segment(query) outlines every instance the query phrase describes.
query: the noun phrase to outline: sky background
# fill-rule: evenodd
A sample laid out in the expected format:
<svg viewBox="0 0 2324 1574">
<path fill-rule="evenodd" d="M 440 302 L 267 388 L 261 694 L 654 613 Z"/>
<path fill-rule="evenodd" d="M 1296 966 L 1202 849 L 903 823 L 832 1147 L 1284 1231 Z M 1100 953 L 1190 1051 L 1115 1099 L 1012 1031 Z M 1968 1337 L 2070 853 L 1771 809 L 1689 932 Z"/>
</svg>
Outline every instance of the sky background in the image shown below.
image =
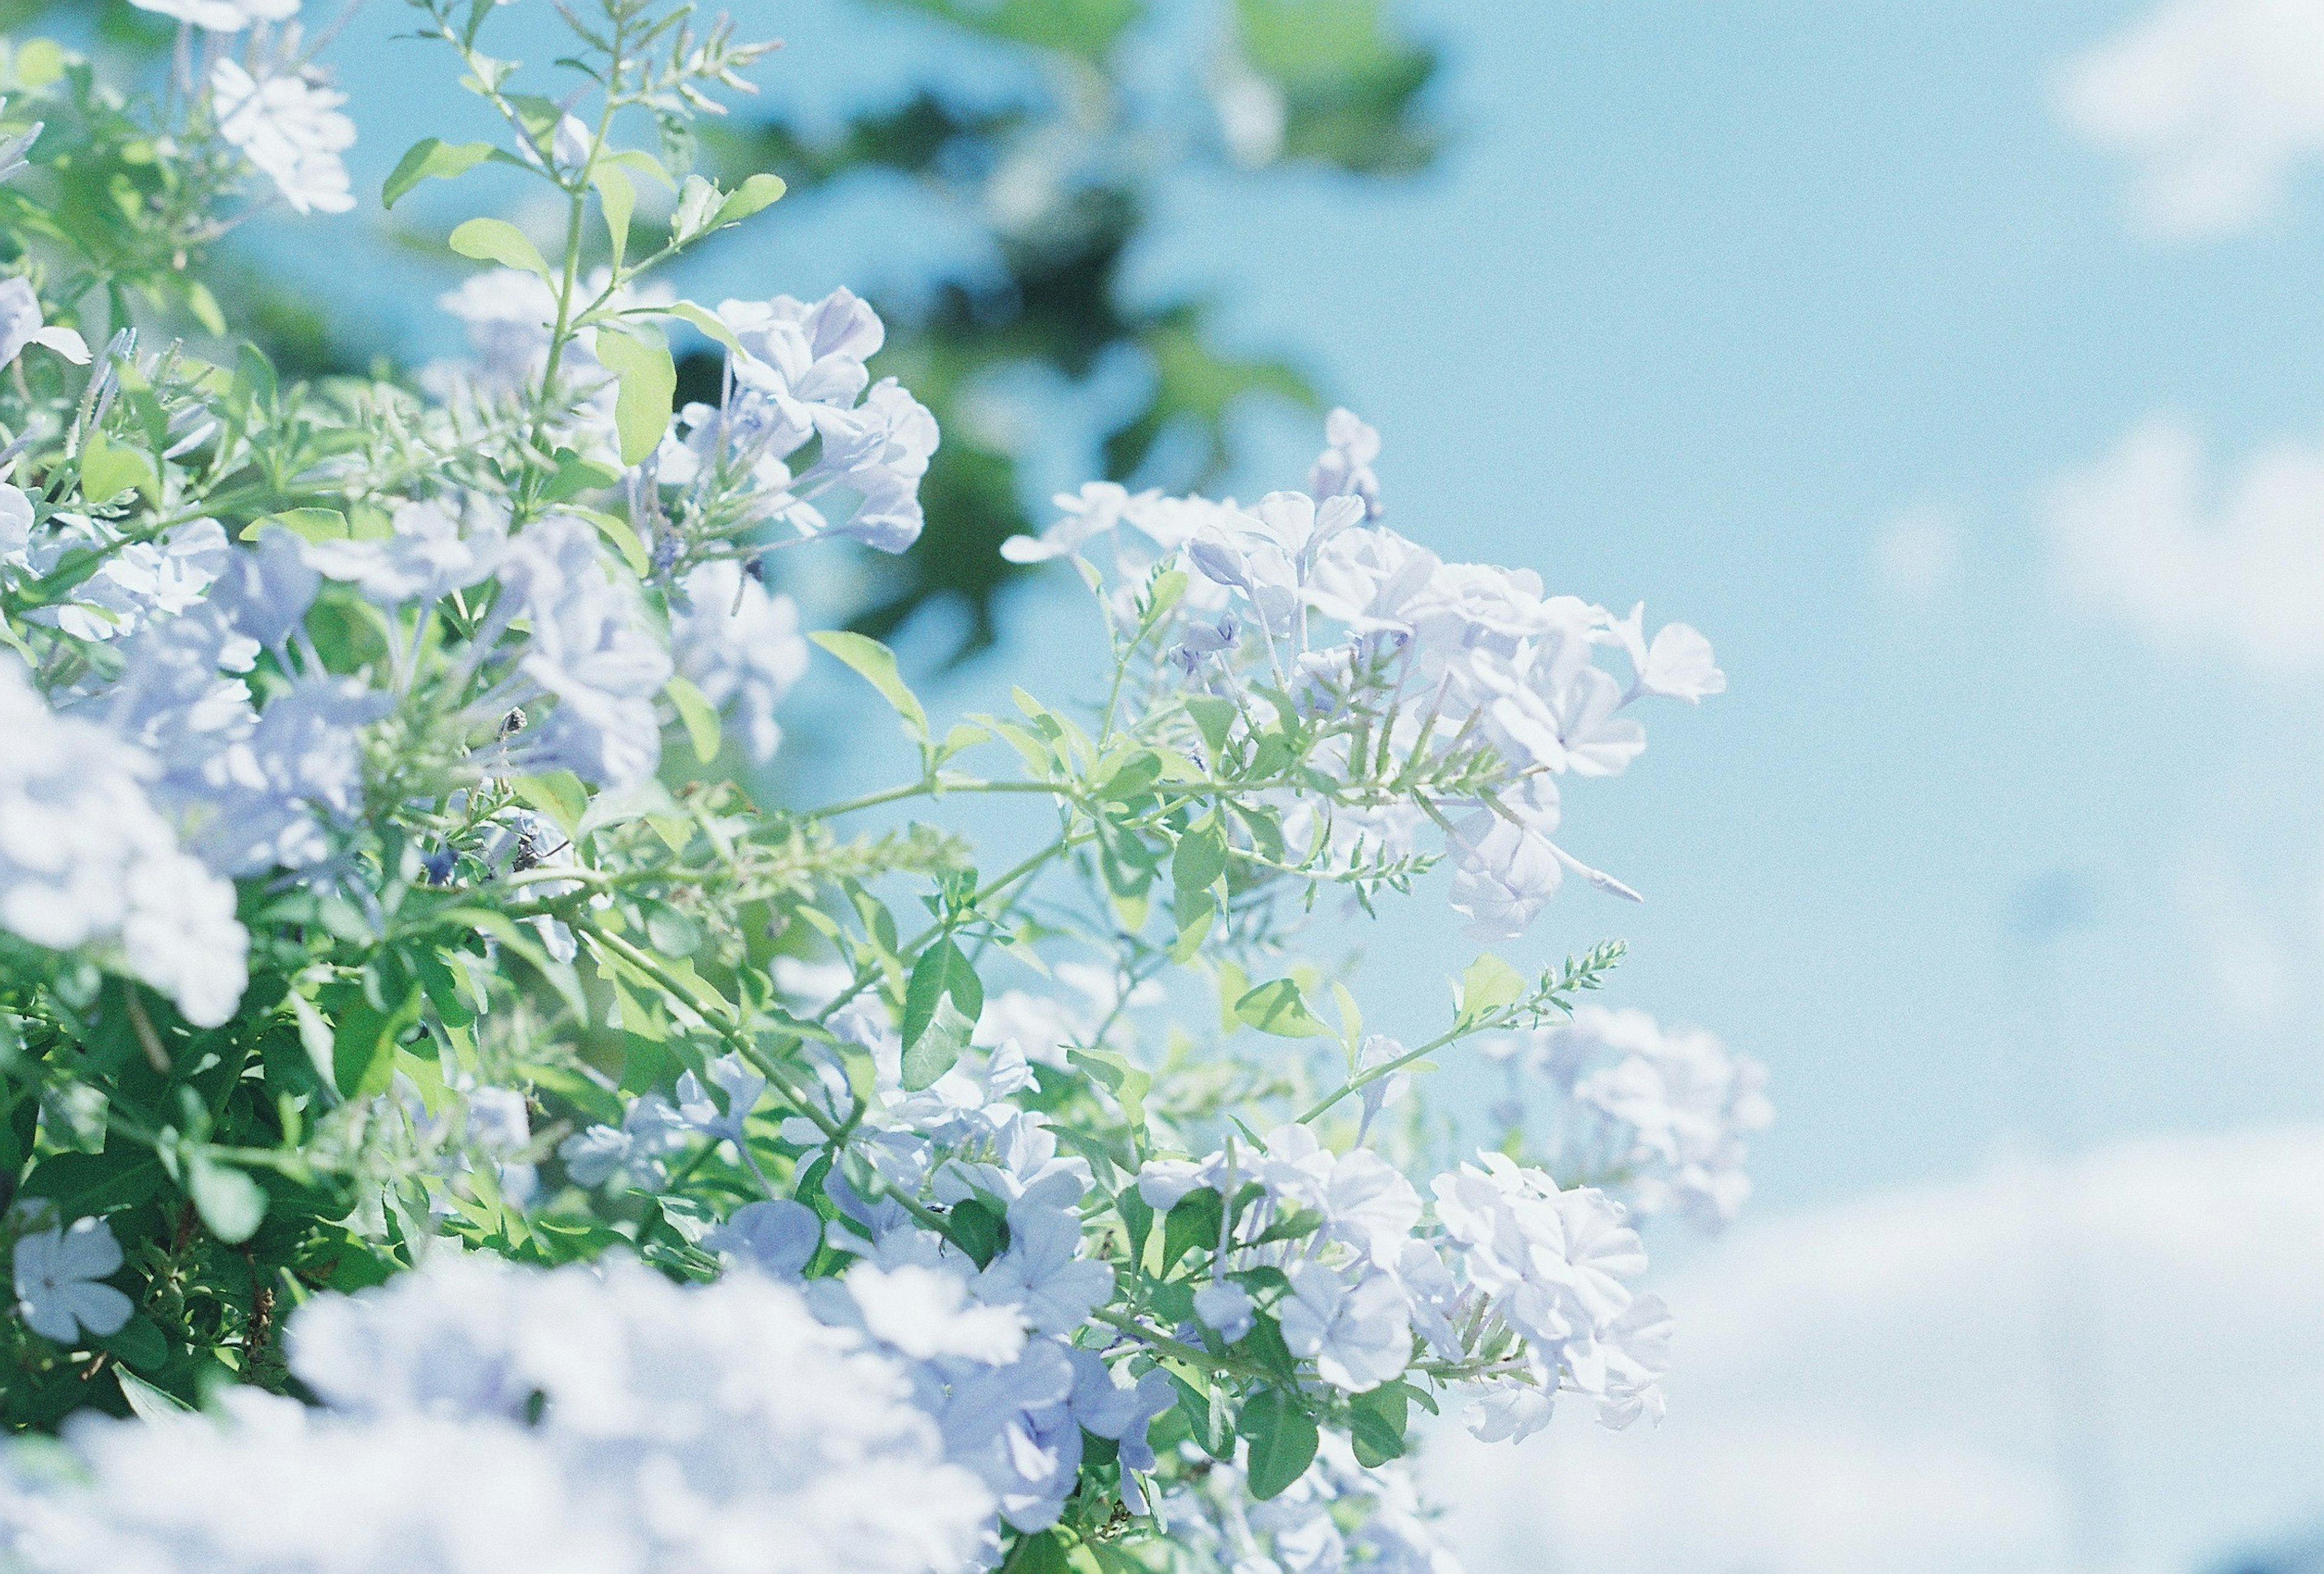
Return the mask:
<svg viewBox="0 0 2324 1574">
<path fill-rule="evenodd" d="M 1771 1066 L 1780 1122 L 1757 1146 L 1757 1219 L 1713 1251 L 1670 1242 L 1702 1342 L 1662 1436 L 1601 1446 L 1564 1430 L 1521 1462 L 1453 1473 L 1496 1494 L 1475 1566 L 1631 1569 L 2181 1568 L 2324 1526 L 2324 1216 L 2300 1199 L 2324 1194 L 2324 5 L 2294 0 L 2098 3 L 1508 5 L 1415 0 L 1401 11 L 1447 52 L 1436 106 L 1454 141 L 1438 172 L 1391 186 L 1314 173 L 1175 179 L 1135 274 L 1140 291 L 1214 292 L 1233 348 L 1292 354 L 1382 431 L 1390 523 L 1447 556 L 1538 566 L 1553 589 L 1701 627 L 1731 678 L 1729 694 L 1648 715 L 1649 751 L 1627 776 L 1568 793 L 1565 845 L 1647 893 L 1636 910 L 1572 886 L 1509 958 L 1535 963 L 1618 934 L 1634 948 L 1607 998 L 1709 1027 Z M 717 289 L 760 295 L 893 282 L 961 238 L 890 189 L 786 202 L 718 262 Z M 936 57 L 970 97 L 1023 91 L 1022 72 L 844 5 L 751 4 L 737 14 L 791 42 L 759 76 L 771 105 L 876 101 Z M 468 114 L 378 0 L 336 51 L 363 133 L 357 185 L 375 185 L 406 142 Z M 1365 931 L 1370 1018 L 1424 1033 L 1470 948 L 1425 896 Z M 1023 591 L 1004 647 L 933 697 L 974 709 L 1024 676 L 1089 670 L 1093 630 L 1056 583 Z M 1258 412 L 1242 495 L 1299 482 L 1316 441 L 1306 421 Z M 412 276 L 385 271 L 375 310 L 429 338 Z M 1162 29 L 1144 69 L 1194 69 L 1204 23 Z M 1560 1495 L 1553 1456 L 1593 1490 Z"/>
</svg>

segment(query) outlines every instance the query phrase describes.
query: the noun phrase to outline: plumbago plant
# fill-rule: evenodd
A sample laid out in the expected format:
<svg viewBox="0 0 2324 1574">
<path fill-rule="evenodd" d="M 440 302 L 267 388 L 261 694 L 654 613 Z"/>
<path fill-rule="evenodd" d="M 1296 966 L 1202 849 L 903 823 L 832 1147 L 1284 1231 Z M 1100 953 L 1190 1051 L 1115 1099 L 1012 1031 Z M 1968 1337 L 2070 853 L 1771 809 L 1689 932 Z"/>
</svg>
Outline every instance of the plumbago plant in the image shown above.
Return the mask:
<svg viewBox="0 0 2324 1574">
<path fill-rule="evenodd" d="M 346 208 L 348 124 L 282 0 L 141 0 L 184 24 L 166 84 L 133 92 L 45 40 L 10 44 L 0 195 L 14 251 L 0 286 L 0 1237 L 11 1279 L 0 1413 L 26 1438 L 0 1467 L 0 1557 L 24 1569 L 1450 1569 L 1400 1465 L 1422 1413 L 1456 1408 L 1485 1437 L 1522 1437 L 1571 1393 L 1613 1426 L 1659 1414 L 1668 1327 L 1631 1219 L 1670 1209 L 1717 1226 L 1743 1200 L 1743 1141 L 1767 1118 L 1756 1064 L 1636 1014 L 1571 1010 L 1620 955 L 1611 943 L 1535 977 L 1480 954 L 1425 1042 L 1366 1032 L 1357 977 L 1329 976 L 1299 951 L 1314 905 L 1437 900 L 1421 876 L 1449 864 L 1452 904 L 1483 940 L 1523 932 L 1569 875 L 1630 894 L 1555 842 L 1563 783 L 1619 774 L 1645 743 L 1632 704 L 1724 687 L 1701 636 L 1545 592 L 1532 572 L 1444 561 L 1383 525 L 1375 432 L 1340 411 L 1305 488 L 1244 505 L 1089 486 L 1008 557 L 1074 563 L 1109 631 L 1102 697 L 935 725 L 881 644 L 800 626 L 779 584 L 788 551 L 901 551 L 923 530 L 917 485 L 939 434 L 907 390 L 871 376 L 883 327 L 853 296 L 690 303 L 646 275 L 781 195 L 766 177 L 725 190 L 679 167 L 688 132 L 764 50 L 667 0 L 598 0 L 545 83 L 488 51 L 494 7 L 418 0 L 414 28 L 502 117 L 502 141 L 413 147 L 384 194 L 498 163 L 556 193 L 561 249 L 486 216 L 452 230 L 451 249 L 489 265 L 450 297 L 478 352 L 416 382 L 281 383 L 199 282 L 206 249 L 254 208 Z M 908 736 L 918 766 L 890 788 L 815 808 L 759 804 L 735 778 L 779 747 L 778 708 L 819 647 Z M 1464 1042 L 1509 1068 L 1498 1146 L 1454 1154 L 1409 1084 Z M 995 793 L 1046 805 L 1047 834 L 992 856 L 898 810 Z M 672 411 L 671 331 L 722 347 L 722 400 Z M 667 204 L 666 240 L 633 255 L 628 221 L 642 201 Z"/>
</svg>

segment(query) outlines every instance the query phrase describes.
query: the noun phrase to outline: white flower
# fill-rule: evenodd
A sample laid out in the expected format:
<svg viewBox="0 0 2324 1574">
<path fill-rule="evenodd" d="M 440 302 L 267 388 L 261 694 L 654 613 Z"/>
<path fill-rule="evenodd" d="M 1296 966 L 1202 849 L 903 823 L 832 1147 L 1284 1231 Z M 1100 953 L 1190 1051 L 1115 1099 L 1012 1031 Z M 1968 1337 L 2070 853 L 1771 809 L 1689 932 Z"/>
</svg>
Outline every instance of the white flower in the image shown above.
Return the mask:
<svg viewBox="0 0 2324 1574">
<path fill-rule="evenodd" d="M 347 171 L 339 155 L 355 141 L 355 125 L 338 111 L 346 96 L 315 85 L 293 71 L 257 79 L 233 60 L 220 60 L 212 67 L 211 89 L 221 135 L 244 153 L 298 211 L 343 212 L 354 207 Z"/>
<path fill-rule="evenodd" d="M 132 1303 L 123 1292 L 98 1281 L 120 1269 L 124 1255 L 106 1221 L 86 1217 L 63 1228 L 55 1226 L 22 1236 L 14 1248 L 13 1265 L 18 1314 L 32 1330 L 64 1344 L 76 1341 L 83 1330 L 100 1338 L 119 1332 L 132 1312 Z"/>
<path fill-rule="evenodd" d="M 1397 1376 L 1409 1364 L 1411 1350 L 1409 1311 L 1405 1292 L 1394 1274 L 1376 1270 L 1362 1271 L 1352 1282 L 1341 1272 L 1313 1261 L 1296 1264 L 1287 1271 L 1293 1292 L 1279 1303 L 1277 1312 L 1286 1346 L 1296 1355 L 1315 1358 L 1318 1374 L 1327 1382 L 1348 1392 L 1364 1392 Z"/>
<path fill-rule="evenodd" d="M 1158 492 L 1151 490 L 1133 495 L 1115 482 L 1096 481 L 1085 483 L 1078 493 L 1059 493 L 1051 500 L 1064 517 L 1038 537 L 1016 535 L 1002 542 L 1001 555 L 1012 563 L 1031 564 L 1076 553 L 1100 535 L 1112 537 L 1124 523 L 1136 523 L 1134 515 L 1158 497 Z"/>
<path fill-rule="evenodd" d="M 41 344 L 76 365 L 87 365 L 91 357 L 84 339 L 77 331 L 69 329 L 45 326 L 41 305 L 30 282 L 21 277 L 0 278 L 0 366 L 14 361 L 28 344 Z"/>
<path fill-rule="evenodd" d="M 482 581 L 496 569 L 507 547 L 505 518 L 487 504 L 470 508 L 466 522 L 445 505 L 430 500 L 401 504 L 392 514 L 391 532 L 386 538 L 309 541 L 302 551 L 307 563 L 327 578 L 354 585 L 366 599 L 388 607 L 413 601 L 432 602 L 453 591 Z"/>
<path fill-rule="evenodd" d="M 788 596 L 771 595 L 737 562 L 724 560 L 698 567 L 687 577 L 684 606 L 672 618 L 671 650 L 678 669 L 711 703 L 741 722 L 749 757 L 761 764 L 774 756 L 783 734 L 772 713 L 807 670 L 810 648 L 799 631 L 798 608 Z"/>
<path fill-rule="evenodd" d="M 1511 938 L 1525 932 L 1562 884 L 1563 867 L 1554 845 L 1534 830 L 1483 810 L 1457 826 L 1455 849 L 1459 860 L 1452 884 L 1452 906 L 1471 920 L 1465 931 L 1476 939 L 1493 940 Z"/>
<path fill-rule="evenodd" d="M 1026 1343 L 1024 1319 L 1010 1306 L 975 1303 L 969 1297 L 969 1285 L 956 1274 L 940 1269 L 908 1264 L 884 1269 L 871 1263 L 858 1263 L 843 1276 L 846 1292 L 860 1313 L 862 1326 L 870 1335 L 917 1359 L 949 1356 L 995 1366 L 1014 1360 Z"/>
<path fill-rule="evenodd" d="M 236 32 L 255 22 L 283 22 L 297 14 L 300 0 L 131 0 L 139 8 L 216 32 Z"/>
<path fill-rule="evenodd" d="M 1248 1334 L 1255 1322 L 1254 1304 L 1246 1290 L 1240 1284 L 1227 1280 L 1204 1284 L 1193 1296 L 1194 1313 L 1198 1320 L 1217 1333 L 1223 1342 L 1232 1343 Z"/>
<path fill-rule="evenodd" d="M 706 1233 L 701 1243 L 706 1250 L 730 1253 L 752 1268 L 778 1279 L 797 1280 L 817 1249 L 822 1238 L 821 1221 L 810 1208 L 790 1199 L 757 1200 L 739 1208 L 724 1223 Z"/>
<path fill-rule="evenodd" d="M 1379 432 L 1346 408 L 1334 408 L 1326 419 L 1326 448 L 1314 462 L 1309 480 L 1309 491 L 1319 500 L 1344 495 L 1360 498 L 1369 517 L 1376 519 L 1382 514 L 1379 480 L 1371 467 L 1382 448 Z"/>
<path fill-rule="evenodd" d="M 1643 639 L 1644 603 L 1637 604 L 1628 616 L 1613 625 L 1632 662 L 1637 692 L 1699 702 L 1704 697 L 1723 692 L 1728 685 L 1725 674 L 1717 667 L 1710 642 L 1691 625 L 1676 623 L 1666 625 L 1656 633 L 1650 650 Z"/>
<path fill-rule="evenodd" d="M 752 1273 L 684 1289 L 634 1264 L 544 1272 L 439 1249 L 418 1270 L 355 1297 L 319 1295 L 290 1319 L 288 1343 L 293 1373 L 327 1403 L 321 1410 L 244 1388 L 223 1397 L 220 1413 L 124 1423 L 92 1417 L 71 1432 L 79 1470 L 0 1473 L 0 1544 L 31 1574 L 130 1568 L 155 1574 L 261 1574 L 284 1569 L 470 1571 L 538 1567 L 590 1574 L 778 1567 L 906 1574 L 967 1567 L 989 1528 L 995 1502 L 974 1475 L 945 1459 L 943 1437 L 904 1366 L 851 1329 L 818 1323 L 798 1290 Z"/>
<path fill-rule="evenodd" d="M 235 889 L 184 853 L 147 793 L 158 770 L 151 756 L 90 721 L 52 716 L 12 660 L 0 659 L 0 732 L 12 741 L 0 758 L 0 926 L 36 944 L 60 950 L 90 944 L 115 949 L 130 971 L 171 995 L 189 1021 L 199 1026 L 217 1026 L 228 1018 L 246 982 L 247 935 L 236 920 Z"/>
<path fill-rule="evenodd" d="M 1114 1273 L 1111 1265 L 1078 1256 L 1082 1231 L 1077 1217 L 1064 1209 L 1019 1202 L 1008 1210 L 1011 1244 L 982 1272 L 976 1283 L 979 1295 L 990 1304 L 1017 1306 L 1032 1326 L 1048 1334 L 1067 1335 L 1081 1325 L 1113 1290 Z"/>
</svg>

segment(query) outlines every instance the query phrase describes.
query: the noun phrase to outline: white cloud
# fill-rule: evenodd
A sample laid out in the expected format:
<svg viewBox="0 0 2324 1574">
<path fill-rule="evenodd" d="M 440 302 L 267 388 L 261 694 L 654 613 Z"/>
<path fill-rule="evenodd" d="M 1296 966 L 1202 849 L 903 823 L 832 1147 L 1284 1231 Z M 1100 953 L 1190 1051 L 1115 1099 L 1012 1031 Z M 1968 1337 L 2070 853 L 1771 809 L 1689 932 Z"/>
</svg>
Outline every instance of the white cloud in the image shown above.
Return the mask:
<svg viewBox="0 0 2324 1574">
<path fill-rule="evenodd" d="M 2265 217 L 2280 203 L 2288 174 L 2301 161 L 2324 153 L 2324 0 L 2169 0 L 2067 68 L 2061 81 L 2061 110 L 2073 128 L 2093 144 L 2131 155 L 2140 165 L 2133 199 L 2142 226 L 2163 236 L 2189 237 L 2240 231 Z"/>
<path fill-rule="evenodd" d="M 1604 1433 L 1577 1407 L 1523 1449 L 1445 1437 L 1423 1459 L 1471 1574 L 2049 1574 L 2070 1567 L 2185 1571 L 2324 1521 L 2324 1126 L 2127 1143 L 2062 1166 L 2006 1165 L 1967 1183 L 1922 1188 L 1740 1229 L 1676 1280 L 1670 1297 L 1681 1318 L 1670 1418 L 1659 1432 Z"/>
<path fill-rule="evenodd" d="M 1962 532 L 1951 511 L 1931 505 L 1911 510 L 1888 522 L 1876 541 L 1876 566 L 1882 583 L 1892 592 L 1911 601 L 1932 600 L 1950 586 L 1959 569 Z"/>
<path fill-rule="evenodd" d="M 2207 976 L 2212 995 L 2230 1026 L 2256 1029 L 2280 1027 L 2294 1005 L 2294 965 L 2283 929 L 2235 866 L 2225 848 L 2215 845 L 2194 850 L 2180 872 L 2177 893 L 2179 908 L 2192 932 L 2196 957 Z"/>
<path fill-rule="evenodd" d="M 2055 483 L 2043 508 L 2058 569 L 2070 588 L 2090 604 L 2125 617 L 2159 643 L 2177 649 L 2222 645 L 2257 669 L 2281 674 L 2324 671 L 2324 446 L 2287 443 L 2263 449 L 2216 487 L 2207 472 L 2200 440 L 2183 422 L 2156 418 L 2132 431 L 2111 454 Z"/>
</svg>

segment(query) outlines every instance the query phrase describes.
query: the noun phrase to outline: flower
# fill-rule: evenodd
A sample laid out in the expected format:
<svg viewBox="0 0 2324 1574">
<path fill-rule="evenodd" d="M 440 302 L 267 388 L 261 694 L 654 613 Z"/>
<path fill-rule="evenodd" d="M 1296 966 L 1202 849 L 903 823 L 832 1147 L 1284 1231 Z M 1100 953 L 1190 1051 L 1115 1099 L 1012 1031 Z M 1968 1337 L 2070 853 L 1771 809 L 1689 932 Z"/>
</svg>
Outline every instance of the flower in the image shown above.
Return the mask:
<svg viewBox="0 0 2324 1574">
<path fill-rule="evenodd" d="M 678 670 L 711 704 L 742 723 L 746 751 L 754 762 L 763 764 L 774 756 L 783 734 L 772 713 L 807 670 L 810 648 L 799 632 L 798 607 L 788 596 L 771 595 L 738 563 L 723 560 L 698 567 L 687 577 L 683 605 L 672 615 L 671 652 Z"/>
<path fill-rule="evenodd" d="M 219 1413 L 126 1422 L 91 1416 L 70 1434 L 79 1469 L 40 1474 L 0 1466 L 0 1542 L 30 1574 L 130 1567 L 162 1574 L 254 1574 L 282 1569 L 475 1569 L 537 1566 L 611 1574 L 751 1566 L 911 1574 L 967 1566 L 990 1526 L 995 1500 L 975 1475 L 945 1458 L 943 1436 L 903 1365 L 852 1330 L 818 1322 L 798 1290 L 754 1274 L 684 1289 L 634 1264 L 546 1272 L 439 1249 L 418 1270 L 356 1296 L 319 1295 L 290 1319 L 290 1366 L 324 1408 L 244 1388 L 221 1397 Z"/>
<path fill-rule="evenodd" d="M 790 1199 L 759 1200 L 742 1206 L 723 1224 L 706 1233 L 701 1243 L 707 1251 L 733 1253 L 742 1263 L 774 1278 L 796 1281 L 818 1247 L 822 1237 L 821 1221 L 810 1208 Z"/>
<path fill-rule="evenodd" d="M 298 13 L 300 0 L 131 0 L 139 8 L 216 32 L 236 32 L 254 23 L 287 21 Z"/>
<path fill-rule="evenodd" d="M 1032 1326 L 1047 1333 L 1066 1335 L 1082 1324 L 1112 1291 L 1115 1272 L 1110 1265 L 1078 1256 L 1082 1231 L 1077 1218 L 1065 1209 L 1020 1201 L 1008 1209 L 1011 1244 L 983 1270 L 977 1282 L 978 1294 L 990 1304 L 1016 1306 Z"/>
<path fill-rule="evenodd" d="M 1292 1292 L 1277 1308 L 1285 1344 L 1296 1355 L 1315 1358 L 1318 1374 L 1327 1382 L 1348 1392 L 1365 1392 L 1398 1375 L 1408 1365 L 1412 1352 L 1409 1313 L 1404 1291 L 1394 1274 L 1376 1270 L 1360 1271 L 1352 1280 L 1341 1271 L 1313 1261 L 1295 1264 L 1288 1271 Z"/>
<path fill-rule="evenodd" d="M 0 758 L 0 926 L 35 944 L 60 950 L 94 943 L 117 956 L 131 972 L 171 995 L 191 1023 L 215 1027 L 227 1020 L 245 985 L 248 936 L 236 919 L 235 889 L 185 853 L 147 793 L 160 771 L 152 756 L 90 720 L 51 714 L 12 660 L 0 659 L 0 728 L 12 745 Z"/>
<path fill-rule="evenodd" d="M 1194 1315 L 1201 1323 L 1216 1332 L 1222 1341 L 1231 1344 L 1248 1334 L 1255 1322 L 1254 1304 L 1245 1288 L 1231 1281 L 1217 1281 L 1204 1284 L 1193 1293 Z"/>
<path fill-rule="evenodd" d="M 304 543 L 305 562 L 326 578 L 352 584 L 368 600 L 383 606 L 437 600 L 452 591 L 475 584 L 495 572 L 506 550 L 506 521 L 496 509 L 480 503 L 467 510 L 465 521 L 441 502 L 416 501 L 400 505 L 392 514 L 390 534 L 382 539 L 326 539 Z"/>
<path fill-rule="evenodd" d="M 355 126 L 339 109 L 346 96 L 317 85 L 293 70 L 255 79 L 236 61 L 222 58 L 212 66 L 210 83 L 220 134 L 272 181 L 279 192 L 297 211 L 344 212 L 354 206 L 348 174 L 339 155 L 355 141 Z"/>
<path fill-rule="evenodd" d="M 41 305 L 30 282 L 21 277 L 0 278 L 0 366 L 12 363 L 27 345 L 40 344 L 76 365 L 87 365 L 91 357 L 83 338 L 72 329 L 44 326 Z"/>
<path fill-rule="evenodd" d="M 109 1227 L 99 1218 L 83 1218 L 64 1227 L 55 1226 L 21 1236 L 14 1247 L 13 1266 L 19 1317 L 34 1331 L 60 1343 L 72 1343 L 84 1332 L 101 1338 L 119 1332 L 133 1310 L 127 1295 L 100 1281 L 121 1268 L 124 1255 Z"/>
</svg>

